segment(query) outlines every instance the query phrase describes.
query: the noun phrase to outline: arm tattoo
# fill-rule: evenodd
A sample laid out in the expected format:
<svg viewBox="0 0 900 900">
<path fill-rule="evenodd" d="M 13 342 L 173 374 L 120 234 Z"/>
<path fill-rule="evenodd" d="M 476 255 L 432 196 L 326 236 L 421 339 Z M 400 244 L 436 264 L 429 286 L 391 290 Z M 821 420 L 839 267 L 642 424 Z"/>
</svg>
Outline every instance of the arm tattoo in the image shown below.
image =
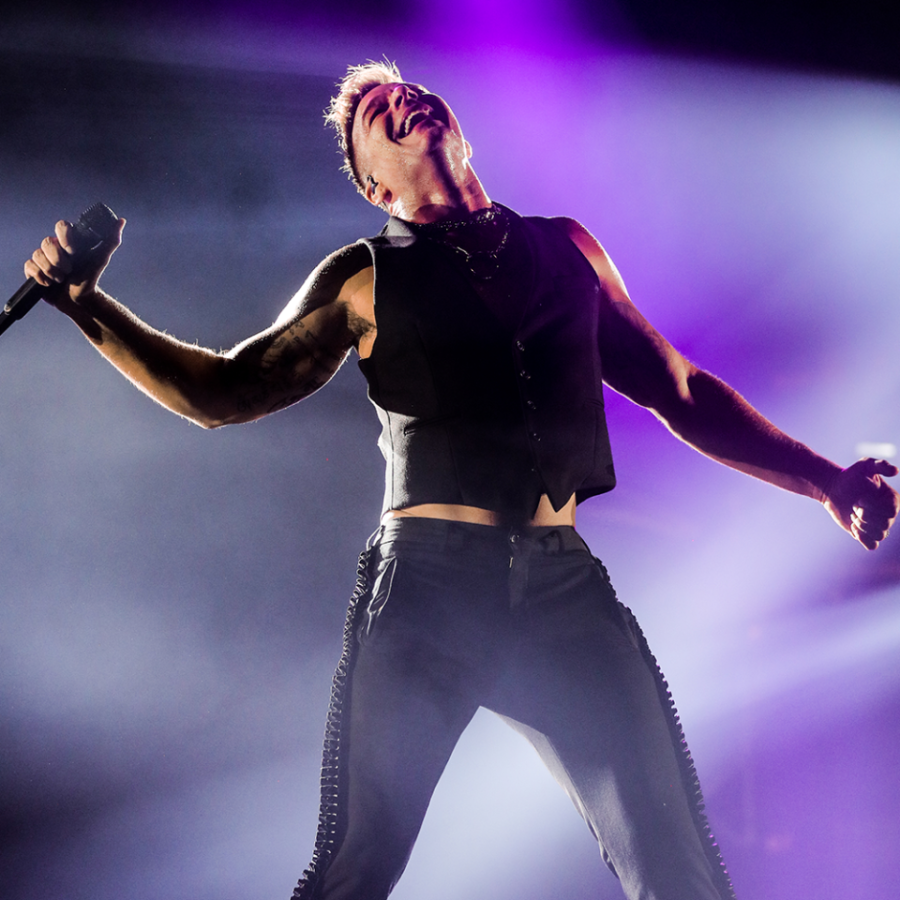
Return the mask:
<svg viewBox="0 0 900 900">
<path fill-rule="evenodd" d="M 349 280 L 372 263 L 369 251 L 362 245 L 351 245 L 333 254 L 323 262 L 295 299 L 293 318 L 278 323 L 251 343 L 240 348 L 235 360 L 233 389 L 242 412 L 258 416 L 284 408 L 310 395 L 328 382 L 345 360 L 350 350 L 375 325 L 357 316 L 340 294 Z"/>
<path fill-rule="evenodd" d="M 250 372 L 244 370 L 244 379 L 238 399 L 239 408 L 244 412 L 271 413 L 287 407 L 310 395 L 328 382 L 346 358 L 346 352 L 337 352 L 301 319 L 267 341 L 261 340 L 255 354 L 259 363 Z"/>
</svg>

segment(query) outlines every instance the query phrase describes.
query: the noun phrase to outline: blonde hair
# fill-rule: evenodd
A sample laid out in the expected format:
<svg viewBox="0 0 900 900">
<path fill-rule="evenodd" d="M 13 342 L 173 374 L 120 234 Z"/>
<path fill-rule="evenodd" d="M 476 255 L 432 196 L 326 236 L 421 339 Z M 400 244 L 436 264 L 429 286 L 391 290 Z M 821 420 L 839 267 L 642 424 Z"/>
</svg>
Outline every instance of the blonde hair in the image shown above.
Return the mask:
<svg viewBox="0 0 900 900">
<path fill-rule="evenodd" d="M 357 167 L 352 144 L 352 126 L 357 107 L 367 92 L 379 85 L 402 82 L 402 77 L 395 63 L 389 61 L 385 58 L 383 62 L 370 61 L 365 64 L 349 67 L 346 75 L 338 84 L 338 92 L 331 100 L 325 115 L 325 122 L 336 130 L 343 159 L 342 171 L 346 172 L 361 193 L 364 192 L 364 184 Z"/>
</svg>

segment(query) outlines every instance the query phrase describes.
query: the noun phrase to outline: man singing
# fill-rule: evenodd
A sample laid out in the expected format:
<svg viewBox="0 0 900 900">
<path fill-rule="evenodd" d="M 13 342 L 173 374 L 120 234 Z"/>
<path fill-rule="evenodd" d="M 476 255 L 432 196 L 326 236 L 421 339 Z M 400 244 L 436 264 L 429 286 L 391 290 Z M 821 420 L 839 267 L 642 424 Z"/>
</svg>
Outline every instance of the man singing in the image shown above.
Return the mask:
<svg viewBox="0 0 900 900">
<path fill-rule="evenodd" d="M 404 869 L 436 783 L 463 729 L 480 706 L 493 710 L 532 743 L 585 820 L 629 900 L 720 900 L 734 895 L 701 809 L 698 784 L 662 677 L 633 616 L 616 598 L 605 569 L 574 529 L 577 503 L 614 488 L 615 477 L 604 415 L 602 382 L 655 413 L 678 438 L 726 465 L 821 502 L 837 523 L 868 550 L 883 540 L 898 511 L 898 494 L 882 479 L 899 471 L 889 463 L 866 458 L 844 470 L 778 430 L 726 384 L 686 360 L 636 311 L 617 270 L 595 238 L 574 219 L 523 217 L 490 200 L 470 164 L 471 150 L 449 105 L 385 64 L 351 67 L 327 116 L 338 132 L 347 169 L 361 193 L 391 216 L 380 235 L 337 250 L 317 267 L 273 326 L 222 354 L 185 344 L 150 328 L 97 287 L 98 279 L 120 241 L 124 219 L 100 259 L 73 268 L 71 226 L 61 221 L 24 267 L 47 290 L 46 299 L 74 320 L 92 343 L 137 386 L 167 408 L 207 428 L 253 420 L 293 404 L 325 385 L 354 348 L 383 427 L 379 445 L 386 461 L 385 512 L 362 557 L 329 709 L 323 765 L 321 815 L 314 855 L 293 896 L 298 900 L 376 900 L 387 897 Z"/>
</svg>

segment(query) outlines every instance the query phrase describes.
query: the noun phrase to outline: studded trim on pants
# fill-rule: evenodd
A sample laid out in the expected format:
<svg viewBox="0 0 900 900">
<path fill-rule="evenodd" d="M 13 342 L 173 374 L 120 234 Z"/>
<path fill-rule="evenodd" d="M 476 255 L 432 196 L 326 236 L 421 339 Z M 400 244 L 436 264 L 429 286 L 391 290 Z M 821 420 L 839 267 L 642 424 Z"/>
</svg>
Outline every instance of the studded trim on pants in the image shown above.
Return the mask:
<svg viewBox="0 0 900 900">
<path fill-rule="evenodd" d="M 369 589 L 369 563 L 373 551 L 367 549 L 359 557 L 356 586 L 351 598 L 344 627 L 342 654 L 334 674 L 326 722 L 320 782 L 321 797 L 317 832 L 311 864 L 303 873 L 292 895 L 292 900 L 312 900 L 322 876 L 339 846 L 346 825 L 342 794 L 345 779 L 346 755 L 341 753 L 345 723 L 348 718 L 348 689 L 358 645 L 356 630 L 362 600 Z"/>
<path fill-rule="evenodd" d="M 638 642 L 639 647 L 656 683 L 661 706 L 665 712 L 682 779 L 685 792 L 690 802 L 690 811 L 704 850 L 713 872 L 713 879 L 722 896 L 731 900 L 736 900 L 733 886 L 705 813 L 705 805 L 699 780 L 669 685 L 635 617 L 629 608 L 618 601 Z M 602 562 L 595 557 L 595 561 L 603 572 L 608 583 L 612 586 L 606 569 Z"/>
<path fill-rule="evenodd" d="M 348 730 L 350 718 L 350 689 L 358 653 L 360 632 L 365 626 L 366 601 L 373 588 L 374 550 L 369 549 L 360 556 L 356 587 L 351 599 L 343 634 L 343 650 L 334 678 L 327 718 L 321 777 L 321 803 L 318 828 L 312 862 L 304 872 L 292 896 L 292 900 L 315 900 L 321 896 L 326 873 L 346 840 L 348 832 L 347 803 Z M 616 600 L 624 620 L 623 625 L 631 634 L 632 645 L 642 657 L 650 674 L 657 693 L 663 718 L 659 725 L 668 728 L 677 768 L 690 816 L 700 842 L 697 850 L 705 856 L 710 868 L 711 885 L 722 900 L 734 900 L 734 891 L 706 817 L 697 775 L 667 683 L 636 620 L 629 609 Z M 515 552 L 510 563 L 510 607 L 515 608 L 519 591 L 513 592 Z M 594 559 L 611 591 L 608 574 L 602 563 Z"/>
</svg>

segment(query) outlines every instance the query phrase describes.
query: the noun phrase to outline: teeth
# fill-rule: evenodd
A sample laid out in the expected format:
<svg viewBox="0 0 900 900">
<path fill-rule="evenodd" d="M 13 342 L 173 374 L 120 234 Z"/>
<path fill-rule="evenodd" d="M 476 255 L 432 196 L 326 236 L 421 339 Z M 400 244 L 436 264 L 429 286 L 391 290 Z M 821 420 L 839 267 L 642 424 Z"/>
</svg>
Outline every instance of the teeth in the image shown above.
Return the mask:
<svg viewBox="0 0 900 900">
<path fill-rule="evenodd" d="M 416 109 L 406 116 L 406 118 L 401 122 L 400 136 L 403 137 L 409 135 L 411 119 L 419 113 L 423 113 L 425 110 Z"/>
</svg>

